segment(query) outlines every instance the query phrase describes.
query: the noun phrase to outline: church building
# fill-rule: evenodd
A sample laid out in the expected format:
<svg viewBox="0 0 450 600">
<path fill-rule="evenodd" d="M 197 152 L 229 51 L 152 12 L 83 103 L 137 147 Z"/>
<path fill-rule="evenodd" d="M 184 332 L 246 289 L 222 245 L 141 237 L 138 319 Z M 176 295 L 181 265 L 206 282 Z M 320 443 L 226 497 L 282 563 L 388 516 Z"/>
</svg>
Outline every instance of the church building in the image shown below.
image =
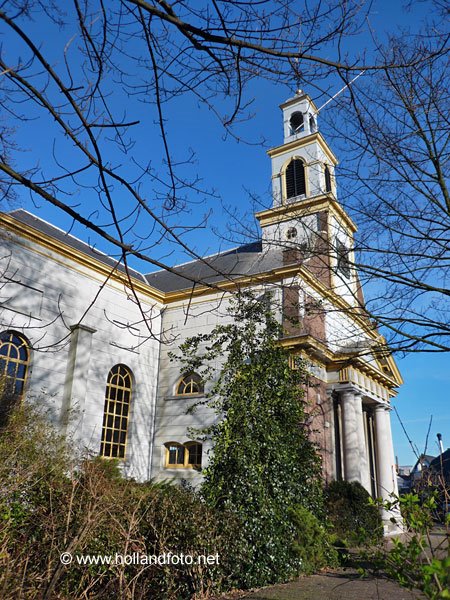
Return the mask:
<svg viewBox="0 0 450 600">
<path fill-rule="evenodd" d="M 208 459 L 209 445 L 191 437 L 192 429 L 210 424 L 215 417 L 207 407 L 188 414 L 187 409 L 206 393 L 198 373 L 182 374 L 181 366 L 168 357 L 187 337 L 208 331 L 231 318 L 225 309 L 236 290 L 250 288 L 270 300 L 285 333 L 279 342 L 291 352 L 293 369 L 297 354 L 306 359 L 313 383 L 306 391 L 309 429 L 322 454 L 324 480 L 342 479 L 360 482 L 372 496 L 389 497 L 397 488 L 390 415 L 391 401 L 403 380 L 383 340 L 366 313 L 361 286 L 354 266 L 353 241 L 357 227 L 339 203 L 335 177 L 336 158 L 319 130 L 318 109 L 310 97 L 300 91 L 282 105 L 284 143 L 268 151 L 272 166 L 273 206 L 256 214 L 262 231 L 259 241 L 151 274 L 127 269 L 115 259 L 23 209 L 0 214 L 0 372 L 6 390 L 44 406 L 50 420 L 78 446 L 104 457 L 120 460 L 124 474 L 139 480 L 177 479 L 197 484 Z M 384 514 L 386 531 L 392 527 Z"/>
</svg>

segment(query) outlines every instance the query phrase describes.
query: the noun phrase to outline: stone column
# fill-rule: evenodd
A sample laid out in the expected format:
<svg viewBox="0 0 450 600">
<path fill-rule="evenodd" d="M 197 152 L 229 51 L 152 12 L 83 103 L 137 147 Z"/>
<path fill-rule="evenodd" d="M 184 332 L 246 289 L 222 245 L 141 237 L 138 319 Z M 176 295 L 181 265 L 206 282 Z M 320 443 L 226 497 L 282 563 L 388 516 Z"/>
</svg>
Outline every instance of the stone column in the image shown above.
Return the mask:
<svg viewBox="0 0 450 600">
<path fill-rule="evenodd" d="M 390 408 L 386 410 L 386 421 L 387 435 L 390 442 L 390 458 L 392 481 L 392 487 L 394 495 L 398 496 L 398 485 L 396 465 L 395 452 L 393 444 L 393 440 L 391 426 L 391 410 Z"/>
<path fill-rule="evenodd" d="M 82 437 L 85 403 L 87 391 L 88 373 L 91 357 L 92 336 L 96 330 L 82 325 L 71 326 L 71 337 L 67 367 L 64 389 L 61 417 L 61 425 L 64 433 L 78 437 Z"/>
<path fill-rule="evenodd" d="M 344 462 L 345 479 L 348 481 L 356 481 L 361 482 L 360 451 L 360 438 L 358 430 L 358 423 L 355 396 L 353 391 L 347 390 L 341 393 L 342 423 L 342 427 Z"/>
<path fill-rule="evenodd" d="M 371 495 L 371 484 L 369 464 L 366 439 L 363 413 L 362 406 L 362 396 L 359 394 L 355 394 L 355 412 L 357 427 L 359 445 L 360 463 L 360 482 L 368 492 Z"/>
<path fill-rule="evenodd" d="M 378 477 L 378 496 L 385 500 L 391 500 L 393 495 L 398 495 L 397 478 L 395 467 L 394 453 L 390 422 L 390 416 L 389 407 L 380 404 L 375 407 L 375 424 L 376 446 Z M 382 509 L 382 516 L 385 526 L 385 533 L 395 533 L 401 530 L 401 519 L 398 511 L 394 510 L 388 511 Z M 397 520 L 397 525 L 390 520 L 394 517 Z"/>
</svg>

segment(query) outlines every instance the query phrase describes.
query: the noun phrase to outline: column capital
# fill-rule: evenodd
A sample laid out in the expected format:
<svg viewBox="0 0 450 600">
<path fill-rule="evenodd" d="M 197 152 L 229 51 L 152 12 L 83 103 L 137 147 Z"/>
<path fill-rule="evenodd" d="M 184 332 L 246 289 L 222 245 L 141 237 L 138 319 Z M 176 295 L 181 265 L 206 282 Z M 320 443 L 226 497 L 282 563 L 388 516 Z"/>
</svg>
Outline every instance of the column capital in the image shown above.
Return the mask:
<svg viewBox="0 0 450 600">
<path fill-rule="evenodd" d="M 374 410 L 375 412 L 380 413 L 387 412 L 389 415 L 389 413 L 392 409 L 391 405 L 379 403 L 375 405 Z"/>
<path fill-rule="evenodd" d="M 336 390 L 341 398 L 352 399 L 355 401 L 362 401 L 362 397 L 363 393 L 358 389 L 353 387 L 347 387 L 349 388 L 339 389 L 341 390 Z"/>
<path fill-rule="evenodd" d="M 69 327 L 72 332 L 77 331 L 77 330 L 84 331 L 88 333 L 94 334 L 97 330 L 93 328 L 87 326 L 81 323 L 77 323 L 79 324 L 70 325 Z"/>
</svg>

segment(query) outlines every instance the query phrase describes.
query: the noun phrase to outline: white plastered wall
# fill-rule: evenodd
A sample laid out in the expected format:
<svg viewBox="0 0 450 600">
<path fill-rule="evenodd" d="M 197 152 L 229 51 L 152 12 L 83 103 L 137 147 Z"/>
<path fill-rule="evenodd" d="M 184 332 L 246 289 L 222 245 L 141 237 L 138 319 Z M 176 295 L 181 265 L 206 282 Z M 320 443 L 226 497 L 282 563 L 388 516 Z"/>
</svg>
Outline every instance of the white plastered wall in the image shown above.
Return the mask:
<svg viewBox="0 0 450 600">
<path fill-rule="evenodd" d="M 182 372 L 182 362 L 175 360 L 170 360 L 169 353 L 179 354 L 178 348 L 187 338 L 201 334 L 207 334 L 218 325 L 230 324 L 234 321 L 227 311 L 231 297 L 229 293 L 217 293 L 204 298 L 176 302 L 167 306 L 163 318 L 163 328 L 167 343 L 161 345 L 158 393 L 156 413 L 152 476 L 157 480 L 183 479 L 195 485 L 201 481 L 201 473 L 191 468 L 165 468 L 166 444 L 170 442 L 185 443 L 189 441 L 196 441 L 196 436 L 188 432 L 190 428 L 202 428 L 213 424 L 217 418 L 214 412 L 206 406 L 200 406 L 192 414 L 187 414 L 187 409 L 200 399 L 176 396 L 176 388 Z M 252 289 L 257 296 L 269 292 L 271 293 L 271 305 L 279 320 L 281 320 L 281 286 L 266 286 Z M 203 445 L 202 468 L 208 465 L 208 454 L 211 447 L 209 441 L 204 441 Z M 225 356 L 212 365 L 219 372 Z"/>
<path fill-rule="evenodd" d="M 98 454 L 100 447 L 106 381 L 110 369 L 117 364 L 125 364 L 133 373 L 133 385 L 126 455 L 123 468 L 127 474 L 143 481 L 150 476 L 151 442 L 156 394 L 159 353 L 158 342 L 143 328 L 140 309 L 131 299 L 132 295 L 122 285 L 111 280 L 105 284 L 105 278 L 94 270 L 67 259 L 28 240 L 7 236 L 1 239 L 2 257 L 0 269 L 2 306 L 0 313 L 0 326 L 2 331 L 10 329 L 23 334 L 33 347 L 27 386 L 27 397 L 45 410 L 53 422 L 73 437 L 79 447 L 85 447 L 94 454 Z M 161 326 L 160 305 L 147 296 L 141 299 L 143 309 L 152 319 L 153 333 L 158 336 Z M 69 328 L 81 322 L 81 334 L 78 341 L 77 362 L 78 373 L 84 376 L 70 379 L 70 347 L 74 342 L 74 332 Z M 134 324 L 132 329 L 126 324 Z"/>
<path fill-rule="evenodd" d="M 265 226 L 262 232 L 263 248 L 267 250 L 276 250 L 281 251 L 286 249 L 298 247 L 301 249 L 310 248 L 318 230 L 318 213 L 296 217 L 279 223 L 277 223 Z M 290 240 L 288 235 L 290 229 L 296 229 L 296 236 Z"/>
<path fill-rule="evenodd" d="M 332 271 L 332 281 L 335 292 L 344 299 L 352 306 L 357 306 L 357 285 L 355 271 L 353 266 L 354 264 L 353 239 L 346 228 L 338 221 L 334 215 L 330 214 L 329 221 L 329 232 L 331 243 L 331 250 L 330 263 Z M 347 278 L 337 271 L 337 255 L 336 251 L 338 239 L 349 251 L 350 277 Z"/>
</svg>

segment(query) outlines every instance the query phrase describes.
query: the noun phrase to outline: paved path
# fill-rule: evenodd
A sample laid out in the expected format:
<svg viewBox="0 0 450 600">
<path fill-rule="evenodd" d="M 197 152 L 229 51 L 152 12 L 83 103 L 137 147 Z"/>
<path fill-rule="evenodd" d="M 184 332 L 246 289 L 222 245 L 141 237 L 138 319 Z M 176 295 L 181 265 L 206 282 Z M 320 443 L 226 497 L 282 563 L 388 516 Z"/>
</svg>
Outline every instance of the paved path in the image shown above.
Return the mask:
<svg viewBox="0 0 450 600">
<path fill-rule="evenodd" d="M 379 577 L 360 577 L 356 570 L 349 569 L 338 569 L 328 573 L 324 573 L 306 577 L 302 577 L 290 583 L 277 585 L 246 593 L 223 596 L 224 600 L 228 599 L 263 600 L 417 600 L 426 598 L 420 592 L 408 590 L 389 580 Z"/>
</svg>

